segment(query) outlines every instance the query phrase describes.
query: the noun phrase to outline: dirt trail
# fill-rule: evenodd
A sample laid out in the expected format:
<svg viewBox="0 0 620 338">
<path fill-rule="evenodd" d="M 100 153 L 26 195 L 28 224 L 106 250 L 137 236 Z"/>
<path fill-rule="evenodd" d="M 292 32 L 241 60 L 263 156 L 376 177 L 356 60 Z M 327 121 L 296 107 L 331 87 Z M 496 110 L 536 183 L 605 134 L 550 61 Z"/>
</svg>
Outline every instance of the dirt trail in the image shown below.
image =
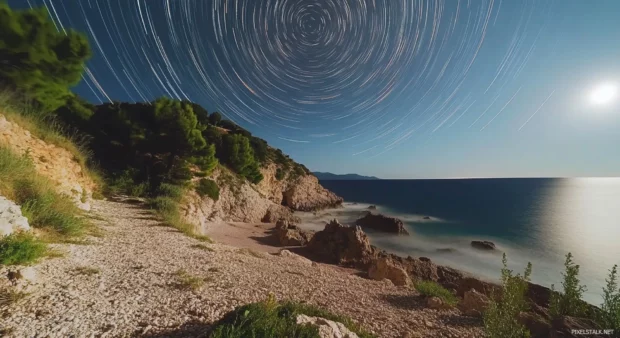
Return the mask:
<svg viewBox="0 0 620 338">
<path fill-rule="evenodd" d="M 271 292 L 279 299 L 303 300 L 351 317 L 382 337 L 481 337 L 480 322 L 462 317 L 457 310 L 440 311 L 428 309 L 414 291 L 381 281 L 372 281 L 342 269 L 322 264 L 311 265 L 301 260 L 282 257 L 258 251 L 263 246 L 248 250 L 222 244 L 209 244 L 187 237 L 174 229 L 164 226 L 147 210 L 136 204 L 107 201 L 94 201 L 90 214 L 96 224 L 104 230 L 104 236 L 88 238 L 88 245 L 65 244 L 52 246 L 65 253 L 64 257 L 46 259 L 35 266 L 39 277 L 29 289 L 30 295 L 8 308 L 0 309 L 0 328 L 4 328 L 10 337 L 202 337 L 211 324 L 236 306 L 265 299 Z M 195 290 L 187 286 L 202 284 Z M 0 267 L 0 272 L 5 276 L 7 270 Z M 1 283 L 9 283 L 3 276 Z"/>
</svg>

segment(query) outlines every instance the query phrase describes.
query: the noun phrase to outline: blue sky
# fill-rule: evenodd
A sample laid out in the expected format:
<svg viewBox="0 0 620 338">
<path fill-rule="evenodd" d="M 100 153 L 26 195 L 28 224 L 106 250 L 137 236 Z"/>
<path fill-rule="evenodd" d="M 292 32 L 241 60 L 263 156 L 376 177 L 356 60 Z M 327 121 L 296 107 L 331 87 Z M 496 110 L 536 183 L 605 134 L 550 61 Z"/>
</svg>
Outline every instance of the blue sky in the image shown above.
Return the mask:
<svg viewBox="0 0 620 338">
<path fill-rule="evenodd" d="M 596 106 L 589 99 L 592 89 L 604 83 L 620 83 L 620 1 L 470 1 L 423 1 L 415 3 L 407 0 L 345 1 L 328 0 L 270 1 L 144 1 L 98 0 L 67 2 L 59 0 L 11 0 L 11 6 L 47 5 L 60 29 L 72 27 L 88 33 L 95 56 L 89 61 L 87 74 L 75 91 L 93 102 L 150 100 L 161 95 L 191 99 L 211 111 L 217 110 L 314 171 L 366 174 L 386 178 L 518 177 L 616 176 L 620 175 L 620 100 Z"/>
</svg>

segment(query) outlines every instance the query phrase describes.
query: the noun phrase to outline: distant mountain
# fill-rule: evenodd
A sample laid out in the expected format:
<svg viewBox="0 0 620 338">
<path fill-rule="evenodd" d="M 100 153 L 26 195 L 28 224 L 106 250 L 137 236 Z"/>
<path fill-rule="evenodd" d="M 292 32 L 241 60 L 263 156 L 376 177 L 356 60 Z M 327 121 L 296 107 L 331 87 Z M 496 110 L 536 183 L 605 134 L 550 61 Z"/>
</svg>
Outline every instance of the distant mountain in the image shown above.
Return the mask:
<svg viewBox="0 0 620 338">
<path fill-rule="evenodd" d="M 379 178 L 372 176 L 364 176 L 356 174 L 344 174 L 342 175 L 325 172 L 313 172 L 314 175 L 320 180 L 379 180 Z"/>
</svg>

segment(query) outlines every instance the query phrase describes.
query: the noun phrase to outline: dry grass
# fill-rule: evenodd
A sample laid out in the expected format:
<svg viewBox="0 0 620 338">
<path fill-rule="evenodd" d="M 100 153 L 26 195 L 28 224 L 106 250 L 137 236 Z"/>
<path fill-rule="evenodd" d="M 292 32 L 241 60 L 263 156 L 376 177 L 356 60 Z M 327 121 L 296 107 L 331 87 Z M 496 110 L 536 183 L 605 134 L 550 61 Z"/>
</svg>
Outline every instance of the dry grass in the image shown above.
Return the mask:
<svg viewBox="0 0 620 338">
<path fill-rule="evenodd" d="M 0 306 L 8 306 L 16 303 L 25 298 L 28 294 L 26 293 L 7 288 L 3 288 L 5 289 L 0 289 Z"/>
<path fill-rule="evenodd" d="M 81 266 L 83 267 L 78 267 L 72 270 L 76 273 L 82 275 L 90 276 L 95 275 L 100 273 L 100 269 L 91 267 Z"/>
<path fill-rule="evenodd" d="M 237 250 L 235 250 L 239 253 L 246 255 L 252 256 L 258 258 L 265 258 L 264 254 L 261 253 L 252 249 L 246 248 L 242 248 Z"/>
<path fill-rule="evenodd" d="M 192 248 L 199 249 L 205 251 L 214 252 L 215 250 L 203 244 L 196 244 L 191 246 Z"/>
<path fill-rule="evenodd" d="M 194 290 L 194 291 L 199 289 L 203 286 L 205 282 L 205 278 L 201 278 L 190 274 L 184 270 L 181 269 L 174 273 L 177 279 L 177 283 L 176 285 L 178 289 L 185 290 Z"/>
</svg>

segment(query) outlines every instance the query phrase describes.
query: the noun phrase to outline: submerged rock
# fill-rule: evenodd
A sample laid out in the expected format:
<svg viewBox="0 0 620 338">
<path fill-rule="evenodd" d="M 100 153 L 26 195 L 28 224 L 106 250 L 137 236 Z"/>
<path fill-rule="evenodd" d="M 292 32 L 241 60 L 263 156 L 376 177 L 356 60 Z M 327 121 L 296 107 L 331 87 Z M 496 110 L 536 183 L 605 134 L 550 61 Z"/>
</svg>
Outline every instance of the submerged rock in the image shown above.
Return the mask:
<svg viewBox="0 0 620 338">
<path fill-rule="evenodd" d="M 429 220 L 432 218 L 428 216 L 424 216 L 423 219 L 425 220 Z"/>
<path fill-rule="evenodd" d="M 409 235 L 408 231 L 406 230 L 402 221 L 396 218 L 385 216 L 380 214 L 376 215 L 368 213 L 356 221 L 355 224 L 364 228 L 372 229 L 378 231 L 391 233 L 395 233 L 401 235 Z"/>
<path fill-rule="evenodd" d="M 366 209 L 371 210 L 375 210 L 378 208 L 374 205 L 371 205 Z"/>
<path fill-rule="evenodd" d="M 471 244 L 471 246 L 477 249 L 484 250 L 495 250 L 496 248 L 495 244 L 493 242 L 487 241 L 472 241 Z"/>
</svg>

